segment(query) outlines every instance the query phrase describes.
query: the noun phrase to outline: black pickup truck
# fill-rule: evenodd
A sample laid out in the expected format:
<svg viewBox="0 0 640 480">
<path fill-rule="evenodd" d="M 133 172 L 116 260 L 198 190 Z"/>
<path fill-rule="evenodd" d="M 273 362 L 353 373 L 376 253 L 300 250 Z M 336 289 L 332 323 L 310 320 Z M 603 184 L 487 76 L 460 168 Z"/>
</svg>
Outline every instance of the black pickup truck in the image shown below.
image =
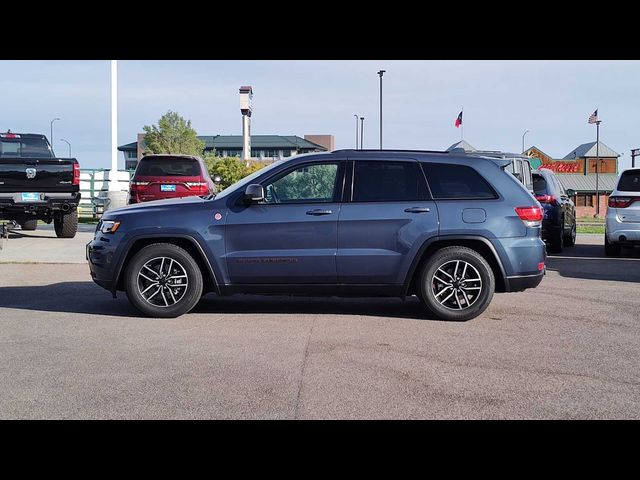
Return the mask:
<svg viewBox="0 0 640 480">
<path fill-rule="evenodd" d="M 20 224 L 23 230 L 36 230 L 38 219 L 50 224 L 53 221 L 57 238 L 73 238 L 77 231 L 78 218 L 77 209 L 80 199 L 80 169 L 77 160 L 72 158 L 59 158 L 55 156 L 46 136 L 38 134 L 18 134 L 9 132 L 0 134 L 0 220 L 7 220 Z"/>
</svg>

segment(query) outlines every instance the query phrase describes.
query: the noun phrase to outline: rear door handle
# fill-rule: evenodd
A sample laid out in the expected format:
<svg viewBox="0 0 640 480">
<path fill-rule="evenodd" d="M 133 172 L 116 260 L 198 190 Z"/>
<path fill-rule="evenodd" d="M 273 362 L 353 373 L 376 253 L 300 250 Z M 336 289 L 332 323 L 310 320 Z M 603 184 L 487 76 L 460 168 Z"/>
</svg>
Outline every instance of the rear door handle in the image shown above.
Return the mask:
<svg viewBox="0 0 640 480">
<path fill-rule="evenodd" d="M 317 216 L 328 215 L 332 214 L 332 210 L 315 209 L 314 210 L 310 210 L 305 213 L 308 215 Z"/>
<path fill-rule="evenodd" d="M 404 212 L 411 213 L 426 213 L 430 212 L 430 208 L 424 207 L 412 207 L 404 210 Z"/>
</svg>

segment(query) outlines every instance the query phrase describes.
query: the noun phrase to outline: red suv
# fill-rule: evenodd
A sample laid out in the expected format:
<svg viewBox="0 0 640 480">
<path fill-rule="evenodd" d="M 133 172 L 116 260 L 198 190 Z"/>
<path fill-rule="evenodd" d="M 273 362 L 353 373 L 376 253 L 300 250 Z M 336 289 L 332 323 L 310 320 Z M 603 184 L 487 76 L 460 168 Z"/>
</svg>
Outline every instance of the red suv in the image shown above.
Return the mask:
<svg viewBox="0 0 640 480">
<path fill-rule="evenodd" d="M 140 160 L 130 184 L 129 204 L 172 198 L 192 196 L 205 196 L 216 192 L 215 184 L 211 178 L 202 159 L 198 157 L 188 155 L 166 154 L 146 155 Z"/>
</svg>

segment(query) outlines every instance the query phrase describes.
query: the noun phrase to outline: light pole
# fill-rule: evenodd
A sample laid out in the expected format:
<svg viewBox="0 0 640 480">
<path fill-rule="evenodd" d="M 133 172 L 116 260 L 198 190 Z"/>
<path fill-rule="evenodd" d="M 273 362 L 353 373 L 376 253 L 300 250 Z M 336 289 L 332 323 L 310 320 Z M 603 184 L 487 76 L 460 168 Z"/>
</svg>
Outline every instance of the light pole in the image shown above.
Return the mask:
<svg viewBox="0 0 640 480">
<path fill-rule="evenodd" d="M 55 121 L 62 120 L 59 118 L 54 118 L 50 123 L 50 142 L 52 146 L 54 144 L 53 133 L 53 124 Z"/>
<path fill-rule="evenodd" d="M 60 141 L 67 143 L 69 148 L 69 158 L 72 158 L 71 153 L 71 146 L 70 142 L 64 139 L 60 139 Z"/>
<path fill-rule="evenodd" d="M 363 127 L 364 117 L 360 117 L 361 125 L 360 145 L 360 149 L 363 149 Z"/>
<path fill-rule="evenodd" d="M 354 115 L 356 121 L 355 138 L 355 149 L 358 149 L 358 116 L 359 115 L 355 114 Z"/>
<path fill-rule="evenodd" d="M 383 74 L 387 71 L 383 70 L 381 70 L 376 73 L 379 75 L 380 79 L 380 149 L 382 149 L 382 80 Z"/>
<path fill-rule="evenodd" d="M 602 121 L 597 119 L 596 124 L 597 130 L 596 153 L 596 167 L 595 165 L 596 173 L 596 212 L 595 217 L 598 217 L 600 212 L 599 205 L 599 170 L 598 166 L 599 160 L 599 126 Z"/>
<path fill-rule="evenodd" d="M 525 149 L 525 138 L 526 134 L 530 132 L 530 130 L 525 130 L 525 131 L 522 136 L 522 148 L 521 152 L 524 153 Z"/>
</svg>

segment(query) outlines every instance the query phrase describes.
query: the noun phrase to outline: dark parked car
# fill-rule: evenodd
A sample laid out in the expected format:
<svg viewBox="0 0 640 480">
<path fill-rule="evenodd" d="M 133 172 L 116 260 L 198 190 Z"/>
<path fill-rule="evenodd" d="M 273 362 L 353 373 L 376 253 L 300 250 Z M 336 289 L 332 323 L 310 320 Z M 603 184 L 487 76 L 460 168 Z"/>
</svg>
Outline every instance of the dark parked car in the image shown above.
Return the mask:
<svg viewBox="0 0 640 480">
<path fill-rule="evenodd" d="M 548 244 L 550 253 L 561 253 L 564 247 L 571 247 L 575 245 L 576 235 L 576 221 L 575 206 L 570 197 L 576 194 L 573 190 L 565 191 L 561 183 L 552 170 L 542 168 L 533 172 L 533 180 L 535 196 L 542 206 L 544 211 L 544 217 L 542 225 L 542 237 Z"/>
<path fill-rule="evenodd" d="M 0 135 L 0 220 L 8 220 L 21 225 L 22 230 L 36 230 L 39 219 L 47 223 L 53 222 L 56 235 L 61 238 L 71 238 L 75 236 L 78 224 L 77 209 L 81 197 L 80 188 L 80 167 L 76 159 L 56 157 L 46 137 L 40 134 L 13 133 L 9 131 Z"/>
<path fill-rule="evenodd" d="M 205 291 L 227 296 L 235 293 L 405 297 L 415 295 L 439 318 L 450 320 L 468 320 L 484 312 L 496 292 L 516 292 L 539 285 L 545 272 L 545 246 L 540 237 L 542 209 L 530 192 L 505 170 L 508 160 L 442 152 L 367 150 L 343 150 L 292 157 L 265 167 L 213 196 L 154 202 L 107 211 L 97 227 L 94 240 L 86 246 L 93 281 L 113 293 L 125 290 L 131 303 L 144 314 L 155 317 L 176 317 L 191 310 Z"/>
<path fill-rule="evenodd" d="M 140 160 L 130 183 L 129 204 L 165 199 L 193 196 L 209 195 L 215 193 L 215 186 L 202 159 L 194 156 L 171 154 L 156 154 L 145 156 Z"/>
</svg>

